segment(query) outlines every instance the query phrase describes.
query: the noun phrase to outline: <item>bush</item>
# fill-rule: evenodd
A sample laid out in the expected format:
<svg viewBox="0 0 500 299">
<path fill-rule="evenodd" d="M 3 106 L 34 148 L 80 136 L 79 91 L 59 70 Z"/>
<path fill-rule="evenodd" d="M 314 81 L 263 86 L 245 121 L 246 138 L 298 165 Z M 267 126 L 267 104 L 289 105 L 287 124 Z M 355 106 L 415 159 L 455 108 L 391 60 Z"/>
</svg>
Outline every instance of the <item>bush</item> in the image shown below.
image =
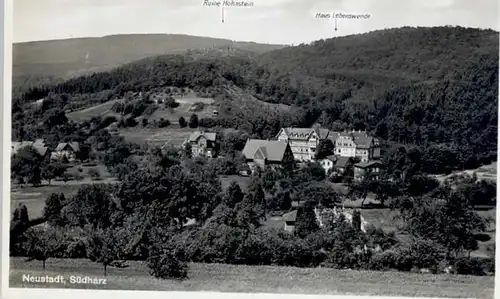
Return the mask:
<svg viewBox="0 0 500 299">
<path fill-rule="evenodd" d="M 151 115 L 156 111 L 157 107 L 153 104 L 149 104 L 145 110 L 142 115 L 150 116 Z"/>
<path fill-rule="evenodd" d="M 167 119 L 161 118 L 158 123 L 158 127 L 161 128 L 162 128 L 166 127 L 170 125 L 170 121 Z"/>
<path fill-rule="evenodd" d="M 192 128 L 197 128 L 199 125 L 199 120 L 197 115 L 196 114 L 192 114 L 189 121 L 189 127 Z"/>
<path fill-rule="evenodd" d="M 179 256 L 175 251 L 167 250 L 153 250 L 147 260 L 147 263 L 150 270 L 150 274 L 157 278 L 166 279 L 183 279 L 187 278 L 188 270 L 188 266 L 186 262 L 180 260 Z"/>
<path fill-rule="evenodd" d="M 128 127 L 134 127 L 139 123 L 134 119 L 136 118 L 130 117 L 128 117 L 125 121 L 125 126 Z"/>
<path fill-rule="evenodd" d="M 93 180 L 99 180 L 101 179 L 101 175 L 99 171 L 95 168 L 91 168 L 88 172 L 88 174 L 91 178 Z"/>
<path fill-rule="evenodd" d="M 71 259 L 82 258 L 87 258 L 86 249 L 85 245 L 83 241 L 84 240 L 77 239 L 68 241 L 65 245 L 65 249 L 56 257 L 61 258 L 67 258 Z"/>
<path fill-rule="evenodd" d="M 454 273 L 462 275 L 471 275 L 484 276 L 488 270 L 495 267 L 491 267 L 491 261 L 486 259 L 474 258 L 460 258 L 455 261 L 454 266 Z"/>
<path fill-rule="evenodd" d="M 380 271 L 392 269 L 397 269 L 398 255 L 398 253 L 394 251 L 386 251 L 384 252 L 378 253 L 372 256 L 372 257 L 369 263 L 369 269 L 371 270 Z"/>
<path fill-rule="evenodd" d="M 179 125 L 182 129 L 183 128 L 187 126 L 187 122 L 184 117 L 180 117 L 179 120 Z"/>
<path fill-rule="evenodd" d="M 172 97 L 169 97 L 164 100 L 164 104 L 166 108 L 175 108 L 179 106 L 179 103 L 175 101 L 176 100 Z"/>
</svg>

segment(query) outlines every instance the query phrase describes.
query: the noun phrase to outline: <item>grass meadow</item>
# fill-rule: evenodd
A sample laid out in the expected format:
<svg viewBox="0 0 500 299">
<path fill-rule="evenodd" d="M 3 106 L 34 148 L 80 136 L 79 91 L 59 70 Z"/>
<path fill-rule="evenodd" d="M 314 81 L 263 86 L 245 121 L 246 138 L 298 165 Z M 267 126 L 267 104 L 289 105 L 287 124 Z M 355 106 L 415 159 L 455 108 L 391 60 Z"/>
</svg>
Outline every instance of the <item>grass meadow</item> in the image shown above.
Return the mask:
<svg viewBox="0 0 500 299">
<path fill-rule="evenodd" d="M 68 119 L 76 122 L 80 122 L 91 119 L 93 117 L 101 116 L 101 117 L 113 115 L 115 116 L 118 115 L 111 110 L 113 106 L 118 100 L 113 100 L 107 102 L 84 109 L 75 111 L 70 113 L 66 115 Z"/>
<path fill-rule="evenodd" d="M 10 287 L 84 288 L 89 289 L 180 291 L 258 292 L 265 293 L 344 295 L 402 296 L 413 297 L 493 298 L 494 277 L 439 275 L 393 272 L 380 272 L 339 270 L 324 268 L 306 268 L 263 266 L 228 265 L 220 264 L 190 264 L 188 279 L 183 281 L 173 280 L 159 280 L 149 275 L 149 271 L 142 262 L 129 262 L 128 267 L 123 269 L 113 268 L 108 269 L 107 285 L 48 284 L 40 285 L 22 282 L 22 274 L 40 275 L 63 275 L 68 282 L 70 276 L 86 276 L 102 278 L 102 267 L 98 264 L 82 259 L 67 260 L 61 259 L 48 259 L 45 272 L 40 262 L 27 262 L 21 258 L 10 258 Z"/>
<path fill-rule="evenodd" d="M 188 137 L 188 136 L 197 129 L 172 127 L 162 128 L 147 128 L 138 127 L 134 128 L 127 128 L 119 129 L 119 134 L 127 141 L 139 144 L 143 144 L 147 143 L 153 146 L 161 146 L 165 145 L 180 146 Z"/>
</svg>

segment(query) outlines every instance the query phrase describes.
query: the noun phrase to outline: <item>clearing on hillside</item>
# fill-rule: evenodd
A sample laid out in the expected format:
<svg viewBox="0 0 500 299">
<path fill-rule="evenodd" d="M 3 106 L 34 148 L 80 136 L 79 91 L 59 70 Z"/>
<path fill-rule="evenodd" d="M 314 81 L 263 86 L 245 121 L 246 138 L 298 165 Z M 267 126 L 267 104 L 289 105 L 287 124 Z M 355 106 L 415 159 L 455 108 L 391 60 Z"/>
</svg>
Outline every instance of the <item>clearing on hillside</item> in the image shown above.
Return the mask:
<svg viewBox="0 0 500 299">
<path fill-rule="evenodd" d="M 151 120 L 160 120 L 161 118 L 168 119 L 171 123 L 176 124 L 178 123 L 180 117 L 184 117 L 188 122 L 192 114 L 196 114 L 200 118 L 212 117 L 216 108 L 213 104 L 215 99 L 209 98 L 205 98 L 199 97 L 194 93 L 192 92 L 184 96 L 172 96 L 179 105 L 178 107 L 174 108 L 168 108 L 160 107 L 148 118 Z"/>
<path fill-rule="evenodd" d="M 66 115 L 68 119 L 76 122 L 80 122 L 91 119 L 93 117 L 101 116 L 101 117 L 114 115 L 115 116 L 119 116 L 111 110 L 113 106 L 116 102 L 121 100 L 112 100 L 101 104 L 84 109 L 72 112 Z"/>
<path fill-rule="evenodd" d="M 476 173 L 478 179 L 481 180 L 487 180 L 496 182 L 497 176 L 497 162 L 494 162 L 488 165 L 484 165 L 476 169 L 472 170 L 457 171 L 452 173 L 448 175 L 435 175 L 434 177 L 441 182 L 445 181 L 446 179 L 451 177 L 454 176 L 467 175 L 471 175 L 474 173 Z"/>
<path fill-rule="evenodd" d="M 154 146 L 158 146 L 171 145 L 176 147 L 181 145 L 195 129 L 187 128 L 170 127 L 162 128 L 145 128 L 137 127 L 135 128 L 127 128 L 119 129 L 119 134 L 124 137 L 126 141 L 135 143 L 140 144 L 148 144 Z"/>
</svg>

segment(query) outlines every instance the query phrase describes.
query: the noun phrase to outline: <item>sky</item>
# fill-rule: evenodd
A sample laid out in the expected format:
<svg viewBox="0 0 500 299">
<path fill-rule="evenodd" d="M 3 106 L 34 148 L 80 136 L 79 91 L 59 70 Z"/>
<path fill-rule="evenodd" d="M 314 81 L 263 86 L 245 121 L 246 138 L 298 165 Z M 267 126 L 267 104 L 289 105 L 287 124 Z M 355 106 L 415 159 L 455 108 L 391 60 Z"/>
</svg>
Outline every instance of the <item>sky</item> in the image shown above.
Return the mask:
<svg viewBox="0 0 500 299">
<path fill-rule="evenodd" d="M 432 26 L 457 25 L 466 27 L 499 29 L 499 13 L 498 0 L 253 0 L 254 6 L 250 8 L 228 7 L 224 9 L 225 23 L 221 22 L 222 8 L 202 6 L 203 0 L 14 0 L 14 23 L 13 34 L 14 42 L 19 42 L 84 37 L 97 37 L 116 34 L 139 33 L 170 33 L 225 38 L 233 40 L 280 44 L 298 44 L 320 39 L 366 32 L 381 29 L 408 26 Z M 325 13 L 334 12 L 370 14 L 370 18 L 365 20 L 338 20 L 338 31 L 334 30 L 334 20 L 317 19 L 313 17 L 319 12 Z"/>
</svg>

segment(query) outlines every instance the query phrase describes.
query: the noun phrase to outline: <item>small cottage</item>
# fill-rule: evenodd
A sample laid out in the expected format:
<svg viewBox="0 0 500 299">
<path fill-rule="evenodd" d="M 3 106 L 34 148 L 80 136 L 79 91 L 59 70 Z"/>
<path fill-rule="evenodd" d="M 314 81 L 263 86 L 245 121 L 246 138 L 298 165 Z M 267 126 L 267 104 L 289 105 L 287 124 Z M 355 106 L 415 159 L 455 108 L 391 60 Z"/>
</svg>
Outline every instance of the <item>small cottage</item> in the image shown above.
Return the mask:
<svg viewBox="0 0 500 299">
<path fill-rule="evenodd" d="M 72 162 L 76 160 L 78 155 L 80 151 L 80 144 L 77 142 L 70 142 L 66 143 L 59 143 L 56 148 L 51 154 L 51 159 L 54 160 L 58 160 L 63 158 L 64 157 L 70 162 Z"/>
<path fill-rule="evenodd" d="M 214 132 L 195 131 L 188 138 L 187 142 L 191 147 L 192 158 L 193 157 L 203 156 L 211 158 L 216 157 L 218 145 L 217 134 Z"/>
<path fill-rule="evenodd" d="M 292 211 L 283 215 L 282 218 L 285 223 L 285 227 L 284 229 L 289 232 L 293 232 L 293 230 L 294 230 L 297 217 L 297 210 L 293 210 L 295 211 Z"/>
</svg>

